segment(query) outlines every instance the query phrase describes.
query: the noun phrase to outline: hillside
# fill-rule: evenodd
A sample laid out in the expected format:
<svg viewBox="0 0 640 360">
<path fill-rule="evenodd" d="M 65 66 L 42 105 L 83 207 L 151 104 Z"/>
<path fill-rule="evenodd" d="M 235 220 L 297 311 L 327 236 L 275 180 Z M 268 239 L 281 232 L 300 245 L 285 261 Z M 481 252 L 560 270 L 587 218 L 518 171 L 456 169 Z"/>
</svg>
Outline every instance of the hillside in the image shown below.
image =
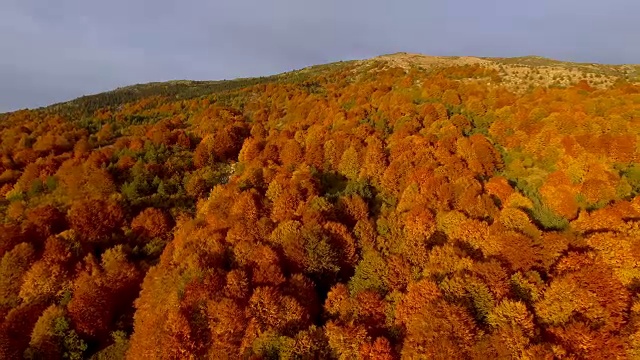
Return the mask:
<svg viewBox="0 0 640 360">
<path fill-rule="evenodd" d="M 260 84 L 273 83 L 299 83 L 323 73 L 343 67 L 354 66 L 359 69 L 381 62 L 391 67 L 397 67 L 405 69 L 417 68 L 428 71 L 443 67 L 479 65 L 488 68 L 497 70 L 501 78 L 502 84 L 517 92 L 529 90 L 531 86 L 558 87 L 565 87 L 584 80 L 594 87 L 603 88 L 621 80 L 636 83 L 640 82 L 640 65 L 607 65 L 603 64 L 566 62 L 535 56 L 508 58 L 491 58 L 443 56 L 434 56 L 406 53 L 396 53 L 365 60 L 354 60 L 314 66 L 281 74 L 256 78 L 244 78 L 231 80 L 203 81 L 182 80 L 165 82 L 158 82 L 128 86 L 104 93 L 86 96 L 67 102 L 49 106 L 58 111 L 70 108 L 82 108 L 89 114 L 98 109 L 136 101 L 146 97 L 161 96 L 177 99 L 191 99 L 213 94 L 245 88 Z"/>
<path fill-rule="evenodd" d="M 322 65 L 269 77 L 220 81 L 181 81 L 135 85 L 42 108 L 0 115 L 0 359 L 146 359 L 458 359 L 462 358 L 577 359 L 636 358 L 640 356 L 640 107 L 639 66 L 566 63 L 539 57 L 506 58 L 438 57 L 401 53 L 369 59 Z"/>
<path fill-rule="evenodd" d="M 496 70 L 500 76 L 503 84 L 513 91 L 520 93 L 529 90 L 533 87 L 566 87 L 581 81 L 587 81 L 592 87 L 605 88 L 618 81 L 640 82 L 640 65 L 609 65 L 590 63 L 578 63 L 566 62 L 535 56 L 508 58 L 449 57 L 428 56 L 416 54 L 399 53 L 378 57 L 378 59 L 403 68 L 419 67 L 424 69 L 455 66 L 480 66 Z"/>
</svg>

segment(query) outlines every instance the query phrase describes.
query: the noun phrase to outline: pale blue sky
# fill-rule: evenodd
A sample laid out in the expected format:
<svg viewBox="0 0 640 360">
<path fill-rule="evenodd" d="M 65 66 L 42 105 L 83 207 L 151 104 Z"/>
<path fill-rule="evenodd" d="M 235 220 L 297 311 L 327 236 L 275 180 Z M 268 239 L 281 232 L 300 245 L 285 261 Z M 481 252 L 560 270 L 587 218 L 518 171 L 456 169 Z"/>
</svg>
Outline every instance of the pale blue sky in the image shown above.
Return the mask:
<svg viewBox="0 0 640 360">
<path fill-rule="evenodd" d="M 27 107 L 35 107 L 136 83 L 177 79 L 209 80 L 272 74 L 326 62 L 362 58 L 402 51 L 439 55 L 502 56 L 538 55 L 570 61 L 616 63 L 640 63 L 640 0 L 537 0 L 455 0 L 451 1 L 411 0 L 331 0 L 317 1 L 295 0 L 110 0 L 0 0 L 0 112 Z"/>
</svg>

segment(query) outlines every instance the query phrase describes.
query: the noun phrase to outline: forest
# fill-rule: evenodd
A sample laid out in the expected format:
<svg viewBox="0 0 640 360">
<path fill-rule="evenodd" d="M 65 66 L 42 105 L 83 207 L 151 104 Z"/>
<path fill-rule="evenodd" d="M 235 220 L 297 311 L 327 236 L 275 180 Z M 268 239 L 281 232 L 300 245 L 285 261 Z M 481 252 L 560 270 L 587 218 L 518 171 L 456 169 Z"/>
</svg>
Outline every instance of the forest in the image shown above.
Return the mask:
<svg viewBox="0 0 640 360">
<path fill-rule="evenodd" d="M 622 79 L 601 87 L 586 79 L 564 86 L 527 86 L 522 92 L 511 89 L 496 69 L 475 64 L 427 68 L 394 66 L 384 61 L 338 63 L 273 77 L 224 82 L 160 84 L 111 92 L 45 108 L 0 114 L 0 359 L 372 359 L 640 359 L 640 85 Z"/>
</svg>

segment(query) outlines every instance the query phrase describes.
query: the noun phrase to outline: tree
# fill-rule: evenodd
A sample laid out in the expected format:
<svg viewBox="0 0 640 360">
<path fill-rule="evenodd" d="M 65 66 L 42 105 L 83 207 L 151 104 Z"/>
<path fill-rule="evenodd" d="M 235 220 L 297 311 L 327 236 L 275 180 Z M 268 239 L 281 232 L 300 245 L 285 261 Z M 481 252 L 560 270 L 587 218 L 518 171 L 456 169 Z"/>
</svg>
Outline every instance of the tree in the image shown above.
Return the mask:
<svg viewBox="0 0 640 360">
<path fill-rule="evenodd" d="M 461 104 L 461 100 L 459 95 L 457 91 L 452 89 L 448 89 L 443 93 L 442 98 L 442 102 L 446 105 L 456 106 Z"/>
<path fill-rule="evenodd" d="M 43 205 L 27 211 L 26 218 L 30 223 L 34 225 L 38 234 L 44 239 L 52 235 L 54 235 L 60 232 L 66 228 L 66 221 L 62 212 L 52 205 Z"/>
<path fill-rule="evenodd" d="M 20 303 L 19 292 L 23 282 L 25 274 L 36 259 L 36 253 L 32 245 L 28 243 L 21 243 L 5 254 L 0 262 L 0 310 L 3 314 L 5 309 L 8 310 L 17 306 Z"/>
<path fill-rule="evenodd" d="M 367 145 L 365 149 L 364 159 L 361 174 L 368 178 L 372 179 L 374 184 L 378 184 L 380 181 L 380 175 L 383 169 L 385 169 L 387 165 L 387 157 L 384 151 L 384 146 L 382 141 L 377 137 L 371 136 L 366 139 Z"/>
<path fill-rule="evenodd" d="M 31 303 L 23 303 L 10 311 L 5 317 L 3 322 L 0 326 L 0 357 L 4 359 L 18 359 L 22 357 L 29 344 L 29 341 L 32 330 L 38 319 L 47 306 L 45 302 L 35 302 Z"/>
<path fill-rule="evenodd" d="M 137 235 L 147 239 L 151 239 L 157 237 L 166 237 L 172 229 L 172 223 L 170 217 L 164 213 L 161 209 L 153 208 L 148 208 L 144 210 L 133 219 L 131 223 L 131 228 Z"/>
<path fill-rule="evenodd" d="M 476 339 L 476 327 L 472 317 L 460 306 L 449 304 L 442 300 L 426 304 L 419 313 L 408 320 L 407 327 L 407 334 L 404 341 L 401 352 L 402 357 L 413 358 L 427 357 L 433 359 L 448 359 L 460 356 L 468 356 Z"/>
<path fill-rule="evenodd" d="M 210 301 L 207 306 L 207 311 L 212 342 L 209 353 L 212 358 L 220 354 L 240 356 L 240 346 L 245 330 L 247 321 L 244 308 L 231 299 L 224 298 L 219 301 Z"/>
<path fill-rule="evenodd" d="M 19 296 L 24 303 L 36 302 L 45 303 L 52 300 L 66 285 L 66 283 L 69 279 L 69 275 L 68 271 L 58 264 L 51 264 L 46 261 L 38 260 L 31 267 L 24 275 L 22 285 L 20 288 Z"/>
<path fill-rule="evenodd" d="M 248 315 L 254 319 L 261 332 L 266 331 L 273 331 L 283 334 L 294 334 L 310 325 L 309 313 L 293 298 L 287 295 L 283 295 L 276 289 L 272 287 L 258 287 L 254 291 L 249 301 L 248 311 Z"/>
<path fill-rule="evenodd" d="M 491 310 L 487 317 L 487 321 L 494 333 L 496 341 L 503 343 L 497 347 L 505 346 L 508 350 L 508 353 L 514 356 L 523 356 L 526 352 L 530 344 L 530 340 L 535 336 L 535 326 L 532 315 L 528 310 L 524 303 L 510 300 L 505 300 Z"/>
<path fill-rule="evenodd" d="M 330 320 L 325 326 L 325 333 L 328 339 L 328 343 L 335 357 L 341 360 L 352 359 L 359 359 L 360 345 L 367 343 L 371 340 L 364 327 L 356 325 L 340 325 Z"/>
<path fill-rule="evenodd" d="M 400 324 L 407 326 L 420 312 L 423 307 L 441 297 L 441 293 L 436 284 L 427 280 L 422 280 L 418 282 L 409 284 L 406 295 L 402 298 L 396 310 L 396 321 Z"/>
<path fill-rule="evenodd" d="M 339 172 L 346 177 L 351 180 L 356 180 L 360 171 L 362 164 L 359 158 L 358 151 L 352 146 L 351 146 L 345 150 L 341 157 L 338 167 Z"/>
<path fill-rule="evenodd" d="M 94 242 L 105 239 L 113 232 L 120 228 L 124 223 L 124 212 L 118 203 L 111 200 L 93 199 L 76 201 L 68 211 L 67 217 L 72 229 L 76 231 L 88 240 Z"/>
<path fill-rule="evenodd" d="M 108 335 L 114 321 L 120 316 L 128 314 L 134 299 L 138 294 L 141 277 L 137 269 L 128 260 L 122 246 L 120 245 L 106 251 L 102 257 L 102 264 L 99 268 L 81 272 L 74 281 L 73 288 L 73 294 L 67 307 L 70 318 L 73 322 L 77 331 L 84 336 L 104 343 L 109 339 Z M 98 266 L 89 264 L 89 267 Z"/>
<path fill-rule="evenodd" d="M 63 329 L 56 329 L 56 322 L 63 318 L 66 314 L 63 308 L 58 306 L 52 305 L 45 310 L 36 322 L 31 335 L 31 339 L 29 344 L 30 349 L 26 351 L 34 355 L 42 357 L 47 356 L 62 357 L 64 351 L 61 336 L 65 335 L 59 331 Z"/>
<path fill-rule="evenodd" d="M 367 360 L 392 360 L 396 358 L 389 340 L 384 337 L 378 337 L 371 343 L 366 343 L 362 344 L 360 351 L 360 358 Z"/>
<path fill-rule="evenodd" d="M 285 143 L 281 150 L 280 159 L 281 163 L 286 167 L 295 167 L 301 163 L 303 159 L 303 152 L 302 148 L 298 142 L 294 139 L 288 139 Z"/>
<path fill-rule="evenodd" d="M 34 358 L 58 356 L 62 358 L 73 359 L 80 359 L 84 358 L 83 354 L 88 348 L 87 344 L 76 334 L 75 330 L 71 329 L 70 324 L 66 316 L 64 309 L 58 306 L 52 305 L 45 310 L 36 323 L 31 336 L 30 347 L 25 353 L 28 357 Z"/>
</svg>

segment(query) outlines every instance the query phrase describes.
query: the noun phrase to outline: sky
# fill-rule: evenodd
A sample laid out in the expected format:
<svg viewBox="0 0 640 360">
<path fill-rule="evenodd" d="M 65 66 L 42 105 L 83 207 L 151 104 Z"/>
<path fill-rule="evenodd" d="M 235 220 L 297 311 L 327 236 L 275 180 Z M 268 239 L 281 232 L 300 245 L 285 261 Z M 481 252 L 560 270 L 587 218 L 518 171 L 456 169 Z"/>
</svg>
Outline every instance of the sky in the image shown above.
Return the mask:
<svg viewBox="0 0 640 360">
<path fill-rule="evenodd" d="M 0 0 L 0 112 L 43 106 L 132 84 L 180 79 L 215 80 L 275 74 L 312 65 L 342 60 L 359 59 L 403 51 L 433 55 L 487 56 L 502 57 L 536 55 L 569 61 L 611 63 L 640 63 L 640 1 L 634 0 L 450 0 L 446 1 L 424 0 L 149 0 Z"/>
</svg>

